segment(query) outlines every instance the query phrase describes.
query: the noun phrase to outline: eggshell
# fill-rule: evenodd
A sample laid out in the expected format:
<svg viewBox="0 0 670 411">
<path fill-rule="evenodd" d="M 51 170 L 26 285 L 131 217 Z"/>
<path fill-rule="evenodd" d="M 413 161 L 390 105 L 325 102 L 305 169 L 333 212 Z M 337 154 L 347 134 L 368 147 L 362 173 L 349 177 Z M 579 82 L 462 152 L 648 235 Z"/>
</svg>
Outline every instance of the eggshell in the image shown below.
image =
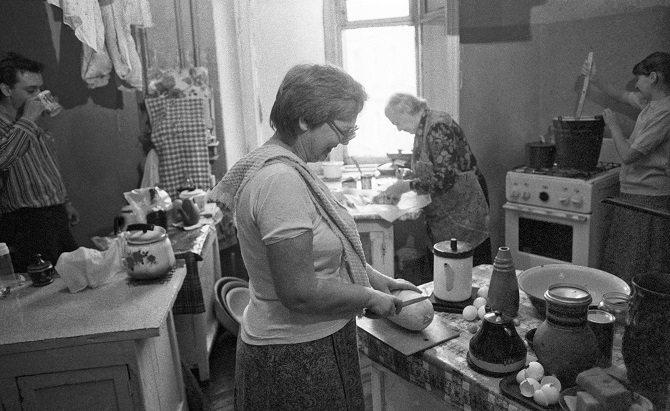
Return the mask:
<svg viewBox="0 0 670 411">
<path fill-rule="evenodd" d="M 538 381 L 532 378 L 525 378 L 520 384 L 519 388 L 522 395 L 529 398 L 532 398 L 536 390 L 540 389 L 540 385 Z"/>
<path fill-rule="evenodd" d="M 544 375 L 544 368 L 539 362 L 533 361 L 528 364 L 528 366 L 526 370 L 526 375 L 531 378 L 535 379 L 536 381 L 540 381 Z"/>
</svg>

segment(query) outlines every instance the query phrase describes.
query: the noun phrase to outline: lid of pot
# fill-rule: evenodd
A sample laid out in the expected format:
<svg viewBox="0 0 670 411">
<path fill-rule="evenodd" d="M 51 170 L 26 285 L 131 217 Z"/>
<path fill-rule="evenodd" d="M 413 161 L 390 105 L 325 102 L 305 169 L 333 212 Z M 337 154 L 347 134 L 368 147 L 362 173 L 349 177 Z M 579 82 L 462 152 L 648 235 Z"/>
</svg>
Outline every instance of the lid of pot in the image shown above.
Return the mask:
<svg viewBox="0 0 670 411">
<path fill-rule="evenodd" d="M 575 284 L 565 283 L 558 283 L 550 286 L 545 292 L 544 296 L 545 300 L 558 302 L 566 304 L 591 304 L 592 298 L 588 290 L 583 286 Z"/>
<path fill-rule="evenodd" d="M 35 273 L 44 271 L 52 268 L 52 264 L 48 261 L 44 261 L 41 257 L 41 254 L 35 254 L 33 258 L 33 262 L 27 267 L 27 273 Z"/>
<path fill-rule="evenodd" d="M 436 256 L 455 259 L 463 259 L 471 257 L 474 253 L 474 248 L 468 242 L 462 241 L 458 241 L 455 237 L 449 240 L 436 243 L 433 247 L 433 252 Z"/>
<path fill-rule="evenodd" d="M 126 238 L 129 244 L 139 245 L 144 244 L 149 244 L 160 241 L 167 237 L 167 233 L 163 227 L 152 225 L 154 224 L 136 224 L 128 226 L 127 231 L 129 232 Z"/>
</svg>

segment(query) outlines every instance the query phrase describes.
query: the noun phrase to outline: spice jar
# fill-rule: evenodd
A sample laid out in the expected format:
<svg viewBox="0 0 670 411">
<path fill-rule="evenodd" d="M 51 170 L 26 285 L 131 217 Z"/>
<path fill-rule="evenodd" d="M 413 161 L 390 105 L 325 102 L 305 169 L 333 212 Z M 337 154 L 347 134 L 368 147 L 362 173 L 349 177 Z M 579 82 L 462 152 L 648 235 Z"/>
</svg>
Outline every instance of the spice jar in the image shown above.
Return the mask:
<svg viewBox="0 0 670 411">
<path fill-rule="evenodd" d="M 533 339 L 533 349 L 540 363 L 544 366 L 546 373 L 556 375 L 563 385 L 568 387 L 575 384 L 576 376 L 581 372 L 595 366 L 598 352 L 598 348 L 596 336 L 588 323 L 588 311 L 592 298 L 588 291 L 585 287 L 575 284 L 560 283 L 550 286 L 543 296 L 546 302 L 546 320 L 538 327 Z"/>
<path fill-rule="evenodd" d="M 615 318 L 615 324 L 618 326 L 625 326 L 628 324 L 630 307 L 632 296 L 628 294 L 619 292 L 609 292 L 604 294 L 601 301 L 598 305 L 598 308 L 604 311 L 611 313 Z"/>
</svg>

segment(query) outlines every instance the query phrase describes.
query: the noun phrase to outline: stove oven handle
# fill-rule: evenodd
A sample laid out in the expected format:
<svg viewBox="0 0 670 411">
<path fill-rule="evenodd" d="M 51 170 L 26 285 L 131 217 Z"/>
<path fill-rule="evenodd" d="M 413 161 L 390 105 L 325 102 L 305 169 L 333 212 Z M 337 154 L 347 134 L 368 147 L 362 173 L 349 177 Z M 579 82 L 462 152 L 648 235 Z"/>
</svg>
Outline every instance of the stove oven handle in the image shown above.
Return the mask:
<svg viewBox="0 0 670 411">
<path fill-rule="evenodd" d="M 575 221 L 580 222 L 586 222 L 587 218 L 586 216 L 554 210 L 537 208 L 533 207 L 528 207 L 515 204 L 506 203 L 502 207 L 508 210 L 525 213 L 537 215 L 548 216 L 560 219 Z"/>
</svg>

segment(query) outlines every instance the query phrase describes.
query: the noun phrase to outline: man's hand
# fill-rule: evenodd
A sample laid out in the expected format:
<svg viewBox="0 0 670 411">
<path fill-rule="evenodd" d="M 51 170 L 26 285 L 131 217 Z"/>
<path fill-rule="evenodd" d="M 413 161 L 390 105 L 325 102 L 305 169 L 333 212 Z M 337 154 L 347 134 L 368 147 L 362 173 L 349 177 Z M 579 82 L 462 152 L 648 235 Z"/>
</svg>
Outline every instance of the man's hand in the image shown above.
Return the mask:
<svg viewBox="0 0 670 411">
<path fill-rule="evenodd" d="M 80 220 L 80 217 L 78 211 L 74 208 L 70 202 L 66 202 L 68 203 L 65 203 L 65 208 L 66 212 L 70 225 L 74 226 L 75 225 L 79 224 Z"/>
<path fill-rule="evenodd" d="M 44 107 L 40 99 L 35 95 L 24 103 L 22 118 L 25 118 L 34 122 L 42 115 L 44 111 Z"/>
</svg>

